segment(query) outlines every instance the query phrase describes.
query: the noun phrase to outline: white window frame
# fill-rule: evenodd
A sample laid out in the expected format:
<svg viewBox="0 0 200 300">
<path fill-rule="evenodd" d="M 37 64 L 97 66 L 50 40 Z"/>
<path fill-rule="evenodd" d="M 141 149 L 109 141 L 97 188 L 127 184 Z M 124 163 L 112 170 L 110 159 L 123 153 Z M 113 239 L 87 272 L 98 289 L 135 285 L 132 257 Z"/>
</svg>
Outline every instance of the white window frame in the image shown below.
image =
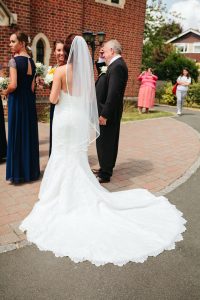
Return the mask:
<svg viewBox="0 0 200 300">
<path fill-rule="evenodd" d="M 176 43 L 175 46 L 177 50 L 177 53 L 179 51 L 181 53 L 188 53 L 188 44 L 186 43 Z M 178 47 L 180 46 L 183 46 L 183 51 L 180 51 Z"/>
<path fill-rule="evenodd" d="M 33 59 L 35 62 L 36 64 L 36 60 L 37 56 L 36 54 L 37 48 L 36 50 L 37 46 L 37 42 L 41 39 L 43 41 L 44 45 L 44 64 L 48 66 L 49 66 L 49 64 L 51 53 L 50 43 L 47 37 L 43 33 L 39 33 L 34 37 L 31 48 L 32 50 L 33 55 Z"/>
<path fill-rule="evenodd" d="M 119 4 L 115 3 L 112 3 L 111 0 L 95 0 L 95 2 L 108 5 L 111 6 L 119 8 L 124 9 L 124 7 L 126 0 L 119 0 Z"/>
<path fill-rule="evenodd" d="M 196 46 L 200 47 L 200 42 L 195 42 L 197 43 L 193 43 L 193 53 L 200 53 L 200 50 L 199 52 L 195 52 L 195 46 Z"/>
</svg>

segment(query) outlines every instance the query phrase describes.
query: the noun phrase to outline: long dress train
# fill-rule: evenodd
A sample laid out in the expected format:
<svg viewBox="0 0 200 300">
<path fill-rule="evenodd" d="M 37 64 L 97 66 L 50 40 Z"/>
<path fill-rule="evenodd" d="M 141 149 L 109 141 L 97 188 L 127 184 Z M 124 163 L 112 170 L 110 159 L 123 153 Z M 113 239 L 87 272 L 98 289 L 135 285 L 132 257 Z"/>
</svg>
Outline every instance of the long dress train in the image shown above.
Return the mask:
<svg viewBox="0 0 200 300">
<path fill-rule="evenodd" d="M 155 256 L 165 250 L 175 249 L 175 242 L 182 240 L 181 233 L 185 231 L 185 221 L 182 217 L 182 213 L 169 203 L 165 197 L 156 197 L 148 191 L 143 189 L 137 189 L 110 193 L 100 185 L 90 169 L 86 149 L 74 147 L 77 141 L 77 120 L 83 118 L 78 109 L 77 98 L 61 91 L 59 103 L 55 107 L 53 127 L 53 138 L 52 153 L 45 171 L 39 194 L 39 200 L 27 218 L 22 222 L 20 229 L 27 232 L 27 239 L 37 245 L 40 250 L 50 250 L 57 256 L 68 256 L 75 262 L 88 260 L 97 266 L 111 263 L 121 266 L 130 261 L 135 262 L 144 262 L 148 256 Z"/>
</svg>

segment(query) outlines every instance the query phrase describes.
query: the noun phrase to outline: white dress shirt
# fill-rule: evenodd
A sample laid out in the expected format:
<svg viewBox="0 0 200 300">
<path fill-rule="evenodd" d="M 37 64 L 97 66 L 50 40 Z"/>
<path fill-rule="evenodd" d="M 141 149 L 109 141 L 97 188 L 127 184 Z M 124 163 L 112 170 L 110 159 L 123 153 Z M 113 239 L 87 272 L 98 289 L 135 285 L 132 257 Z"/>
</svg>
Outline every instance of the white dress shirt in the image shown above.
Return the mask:
<svg viewBox="0 0 200 300">
<path fill-rule="evenodd" d="M 119 55 L 114 56 L 111 60 L 109 64 L 109 65 L 122 56 L 118 54 Z"/>
</svg>

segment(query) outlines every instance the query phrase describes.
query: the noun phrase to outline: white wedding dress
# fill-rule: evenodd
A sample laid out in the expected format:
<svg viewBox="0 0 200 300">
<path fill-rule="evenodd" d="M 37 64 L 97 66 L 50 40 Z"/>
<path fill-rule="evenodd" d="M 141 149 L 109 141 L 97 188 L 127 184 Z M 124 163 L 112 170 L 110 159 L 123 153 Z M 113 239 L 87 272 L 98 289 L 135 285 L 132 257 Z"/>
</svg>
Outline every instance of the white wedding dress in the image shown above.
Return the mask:
<svg viewBox="0 0 200 300">
<path fill-rule="evenodd" d="M 182 213 L 169 203 L 165 197 L 156 197 L 145 189 L 137 189 L 110 193 L 101 186 L 91 171 L 88 161 L 87 148 L 79 142 L 84 134 L 84 127 L 81 135 L 77 124 L 84 124 L 86 118 L 79 107 L 80 98 L 61 91 L 59 101 L 55 108 L 53 124 L 53 138 L 52 153 L 45 171 L 39 194 L 39 200 L 35 205 L 32 211 L 22 223 L 20 229 L 26 232 L 28 240 L 36 244 L 40 250 L 50 250 L 58 257 L 69 256 L 75 263 L 87 260 L 98 266 L 110 263 L 121 266 L 129 262 L 144 262 L 148 256 L 156 256 L 165 250 L 175 249 L 175 242 L 182 240 L 182 234 L 185 230 L 185 221 L 182 217 Z"/>
</svg>

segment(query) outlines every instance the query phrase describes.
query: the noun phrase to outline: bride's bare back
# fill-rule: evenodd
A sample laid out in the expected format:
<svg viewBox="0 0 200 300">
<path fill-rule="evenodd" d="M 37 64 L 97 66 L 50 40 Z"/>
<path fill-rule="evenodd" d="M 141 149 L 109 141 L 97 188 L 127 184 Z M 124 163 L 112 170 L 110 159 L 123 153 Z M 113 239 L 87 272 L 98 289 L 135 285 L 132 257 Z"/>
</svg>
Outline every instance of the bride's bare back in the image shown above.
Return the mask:
<svg viewBox="0 0 200 300">
<path fill-rule="evenodd" d="M 59 100 L 59 95 L 61 90 L 66 93 L 67 93 L 71 94 L 72 88 L 72 65 L 70 64 L 66 65 L 68 66 L 64 65 L 62 66 L 57 68 L 54 75 L 53 83 L 51 92 L 50 97 L 50 102 L 54 104 L 56 104 Z"/>
</svg>

